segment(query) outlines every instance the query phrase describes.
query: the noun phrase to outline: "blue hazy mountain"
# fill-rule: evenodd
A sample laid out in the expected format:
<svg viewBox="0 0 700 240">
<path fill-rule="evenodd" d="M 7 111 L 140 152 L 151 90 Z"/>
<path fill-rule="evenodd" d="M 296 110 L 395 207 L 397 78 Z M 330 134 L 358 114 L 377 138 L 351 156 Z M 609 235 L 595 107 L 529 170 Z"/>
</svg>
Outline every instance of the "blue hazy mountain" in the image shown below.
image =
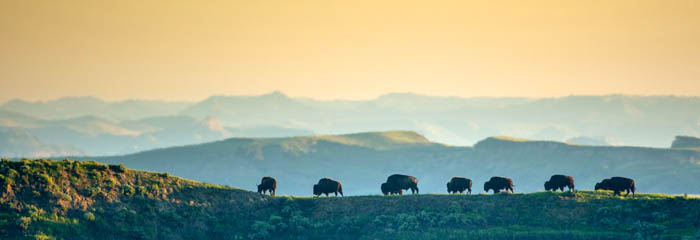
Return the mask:
<svg viewBox="0 0 700 240">
<path fill-rule="evenodd" d="M 88 116 L 99 116 L 111 119 L 118 120 L 136 119 L 167 115 L 172 115 L 192 104 L 188 102 L 176 102 L 141 100 L 131 100 L 115 102 L 109 102 L 93 97 L 65 97 L 59 99 L 48 101 L 35 101 L 33 102 L 17 99 L 9 101 L 0 105 L 0 110 L 9 111 L 18 113 L 43 119 L 67 119 Z"/>
<path fill-rule="evenodd" d="M 398 129 L 415 131 L 434 141 L 452 145 L 468 146 L 491 136 L 506 136 L 563 142 L 572 139 L 578 144 L 604 145 L 604 142 L 590 140 L 613 139 L 615 145 L 667 147 L 676 135 L 700 136 L 700 97 L 606 95 L 608 96 L 573 96 L 554 98 L 500 98 L 482 97 L 474 98 L 440 97 L 401 93 L 386 94 L 375 99 L 357 101 L 339 100 L 327 101 L 290 97 L 277 91 L 267 94 L 252 96 L 213 96 L 200 102 L 182 102 L 138 101 L 108 102 L 89 97 L 67 98 L 43 102 L 30 102 L 15 100 L 0 105 L 0 126 L 25 129 L 42 141 L 52 144 L 72 144 L 91 155 L 125 154 L 149 149 L 219 140 L 229 137 L 280 137 L 319 134 L 340 134 L 357 132 L 393 130 Z M 219 125 L 214 130 L 207 119 L 216 119 Z"/>
</svg>

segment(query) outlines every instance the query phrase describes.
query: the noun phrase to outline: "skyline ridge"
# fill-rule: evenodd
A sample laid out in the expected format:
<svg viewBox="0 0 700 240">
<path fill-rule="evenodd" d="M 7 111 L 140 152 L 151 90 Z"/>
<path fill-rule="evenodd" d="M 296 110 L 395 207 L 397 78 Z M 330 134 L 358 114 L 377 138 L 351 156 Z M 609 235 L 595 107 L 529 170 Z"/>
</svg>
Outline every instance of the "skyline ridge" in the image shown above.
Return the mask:
<svg viewBox="0 0 700 240">
<path fill-rule="evenodd" d="M 695 98 L 700 98 L 700 95 L 664 94 L 631 94 L 621 93 L 599 94 L 579 94 L 557 95 L 536 97 L 523 95 L 503 96 L 495 96 L 479 95 L 469 96 L 447 95 L 434 95 L 416 92 L 387 92 L 374 97 L 357 99 L 345 98 L 324 99 L 307 96 L 294 96 L 278 90 L 255 94 L 213 94 L 200 100 L 178 100 L 151 98 L 128 98 L 113 100 L 94 95 L 68 95 L 55 98 L 33 100 L 20 97 L 8 99 L 4 101 L 0 101 L 0 106 L 12 102 L 41 103 L 54 102 L 64 100 L 98 100 L 105 103 L 121 103 L 133 101 L 152 102 L 179 103 L 195 103 L 202 102 L 215 97 L 260 97 L 280 94 L 291 99 L 313 100 L 326 102 L 339 101 L 348 101 L 352 102 L 361 101 L 369 101 L 381 99 L 382 97 L 395 96 L 404 96 L 408 95 L 415 96 L 435 98 L 475 99 L 530 99 L 534 100 L 547 99 L 558 99 L 570 97 L 658 97 Z"/>
</svg>

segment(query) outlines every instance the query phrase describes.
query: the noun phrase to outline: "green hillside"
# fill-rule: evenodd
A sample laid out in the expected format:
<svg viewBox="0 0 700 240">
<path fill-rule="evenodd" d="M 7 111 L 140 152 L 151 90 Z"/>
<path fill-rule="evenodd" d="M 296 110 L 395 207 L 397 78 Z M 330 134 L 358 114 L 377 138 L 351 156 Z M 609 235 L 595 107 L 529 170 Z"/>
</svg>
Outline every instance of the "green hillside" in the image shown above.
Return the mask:
<svg viewBox="0 0 700 240">
<path fill-rule="evenodd" d="M 262 197 L 258 194 L 227 187 L 191 181 L 161 173 L 129 170 L 117 165 L 106 165 L 94 162 L 31 160 L 16 162 L 4 160 L 0 164 L 0 239 L 398 239 L 462 239 L 467 238 L 490 239 L 694 239 L 700 236 L 700 199 L 654 194 L 639 194 L 636 198 L 614 197 L 608 192 L 548 193 L 481 195 L 360 196 L 337 198 Z"/>
<path fill-rule="evenodd" d="M 285 151 L 299 151 L 306 152 L 310 151 L 312 147 L 320 141 L 355 147 L 360 147 L 378 150 L 389 150 L 409 147 L 420 146 L 441 145 L 439 144 L 430 142 L 427 138 L 415 132 L 409 131 L 386 131 L 382 132 L 371 132 L 340 135 L 307 136 L 286 138 L 278 138 L 256 139 L 253 145 L 259 145 L 263 147 L 278 145 L 283 146 Z"/>
<path fill-rule="evenodd" d="M 639 191 L 680 194 L 700 194 L 700 181 L 696 180 L 700 173 L 700 151 L 685 149 L 599 146 L 590 146 L 502 137 L 486 138 L 472 147 L 456 147 L 431 142 L 417 133 L 408 131 L 393 131 L 389 132 L 372 132 L 342 135 L 278 138 L 233 138 L 210 143 L 153 150 L 130 155 L 94 158 L 83 158 L 113 164 L 123 164 L 129 168 L 170 173 L 190 179 L 218 184 L 236 186 L 253 191 L 258 180 L 264 176 L 273 176 L 279 180 L 279 193 L 300 196 L 311 195 L 311 186 L 322 177 L 329 177 L 343 181 L 346 193 L 353 195 L 377 194 L 381 183 L 391 174 L 400 173 L 412 175 L 419 179 L 419 187 L 422 193 L 446 193 L 445 184 L 452 176 L 462 176 L 474 180 L 474 186 L 479 192 L 484 182 L 492 176 L 506 176 L 515 180 L 516 192 L 535 192 L 543 189 L 543 184 L 552 174 L 567 174 L 576 178 L 576 186 L 581 189 L 592 189 L 597 181 L 614 176 L 626 176 L 636 180 Z"/>
</svg>

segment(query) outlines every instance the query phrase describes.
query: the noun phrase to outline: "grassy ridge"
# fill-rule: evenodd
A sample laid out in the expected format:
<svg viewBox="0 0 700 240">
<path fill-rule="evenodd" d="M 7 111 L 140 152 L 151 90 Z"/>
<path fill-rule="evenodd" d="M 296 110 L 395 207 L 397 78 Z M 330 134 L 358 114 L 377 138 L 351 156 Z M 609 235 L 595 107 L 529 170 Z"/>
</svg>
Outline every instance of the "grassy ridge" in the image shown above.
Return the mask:
<svg viewBox="0 0 700 240">
<path fill-rule="evenodd" d="M 483 195 L 448 195 L 360 196 L 333 198 L 266 197 L 233 188 L 190 181 L 165 174 L 130 170 L 118 165 L 106 165 L 95 162 L 28 160 L 13 162 L 3 160 L 0 164 L 0 239 L 396 239 L 462 239 L 467 238 L 490 239 L 640 239 L 694 239 L 700 236 L 700 199 L 657 194 L 639 194 L 636 198 L 614 197 L 609 192 L 547 193 Z"/>
</svg>

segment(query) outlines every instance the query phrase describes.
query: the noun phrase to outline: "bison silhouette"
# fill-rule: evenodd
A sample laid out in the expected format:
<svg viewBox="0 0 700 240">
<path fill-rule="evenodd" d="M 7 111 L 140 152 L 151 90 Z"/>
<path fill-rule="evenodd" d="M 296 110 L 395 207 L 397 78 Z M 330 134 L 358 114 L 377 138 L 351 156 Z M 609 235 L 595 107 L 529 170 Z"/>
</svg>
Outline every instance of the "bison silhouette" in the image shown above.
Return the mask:
<svg viewBox="0 0 700 240">
<path fill-rule="evenodd" d="M 381 185 L 381 190 L 384 195 L 393 194 L 397 194 L 402 195 L 402 191 L 410 189 L 413 194 L 419 193 L 419 190 L 417 186 L 418 181 L 416 177 L 399 174 L 395 174 L 388 177 L 386 182 Z"/>
<path fill-rule="evenodd" d="M 472 180 L 470 179 L 465 178 L 461 177 L 453 177 L 447 184 L 447 189 L 448 193 L 458 193 L 456 192 L 462 193 L 466 190 L 468 190 L 468 194 L 471 194 L 472 190 Z"/>
<path fill-rule="evenodd" d="M 327 197 L 330 193 L 334 193 L 336 197 L 337 196 L 339 192 L 342 197 L 343 195 L 342 184 L 338 181 L 328 178 L 323 178 L 319 180 L 317 184 L 314 184 L 313 189 L 313 193 L 315 196 L 319 196 L 324 193 Z"/>
<path fill-rule="evenodd" d="M 621 177 L 611 177 L 613 178 L 603 180 L 595 185 L 595 190 L 610 190 L 614 192 L 614 195 L 620 195 L 621 191 L 626 191 L 626 196 L 628 196 L 631 192 L 634 197 L 636 188 L 634 180 L 629 178 Z"/>
<path fill-rule="evenodd" d="M 488 181 L 484 183 L 484 190 L 487 194 L 489 190 L 493 190 L 495 192 L 493 193 L 498 193 L 502 190 L 509 191 L 512 193 L 514 192 L 513 187 L 514 187 L 512 179 L 503 177 L 494 176 Z"/>
<path fill-rule="evenodd" d="M 382 183 L 381 186 L 381 190 L 384 195 L 398 194 L 401 195 L 402 191 L 401 189 L 397 189 L 388 183 Z"/>
<path fill-rule="evenodd" d="M 267 176 L 262 178 L 261 182 L 257 187 L 257 192 L 261 194 L 265 194 L 268 190 L 271 196 L 275 196 L 276 190 L 277 181 L 273 178 Z"/>
<path fill-rule="evenodd" d="M 562 175 L 554 175 L 550 177 L 550 180 L 545 182 L 544 186 L 546 191 L 555 191 L 559 190 L 564 191 L 564 187 L 568 187 L 569 191 L 574 191 L 574 178 L 570 176 Z"/>
</svg>

